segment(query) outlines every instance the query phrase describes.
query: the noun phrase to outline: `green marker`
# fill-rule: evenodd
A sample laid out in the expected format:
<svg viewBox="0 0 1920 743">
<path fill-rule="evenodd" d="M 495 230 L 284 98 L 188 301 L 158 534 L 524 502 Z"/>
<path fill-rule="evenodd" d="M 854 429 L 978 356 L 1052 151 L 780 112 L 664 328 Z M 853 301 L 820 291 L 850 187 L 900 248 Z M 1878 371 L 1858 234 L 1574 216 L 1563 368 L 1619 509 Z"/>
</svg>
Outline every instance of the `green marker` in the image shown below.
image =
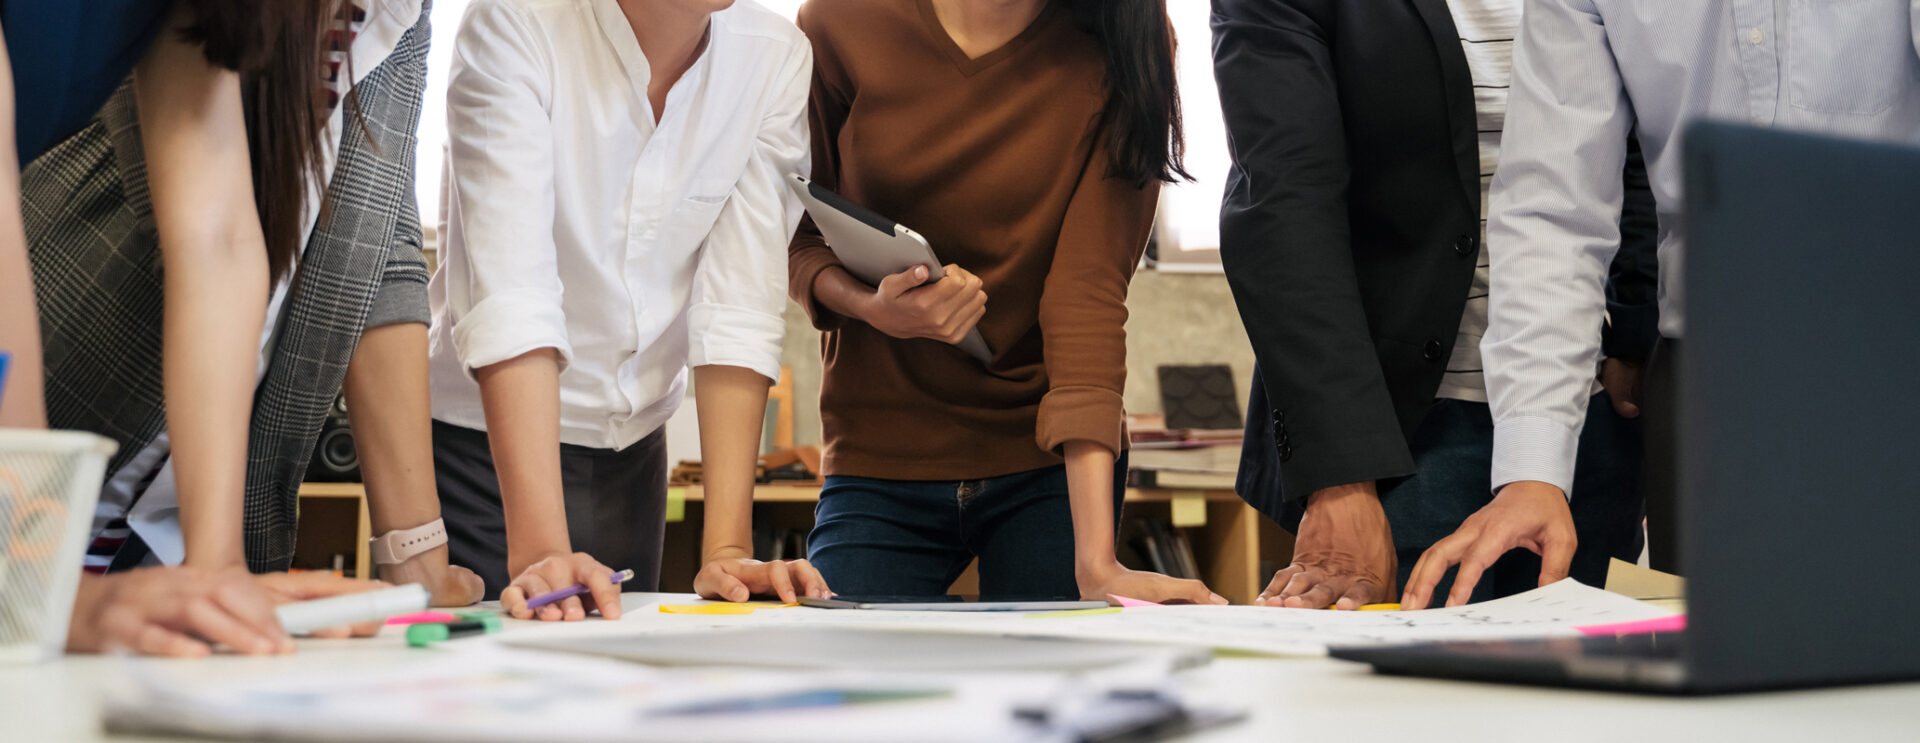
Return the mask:
<svg viewBox="0 0 1920 743">
<path fill-rule="evenodd" d="M 432 643 L 475 634 L 490 634 L 500 631 L 502 624 L 498 616 L 490 615 L 468 615 L 472 618 L 463 621 L 444 623 L 421 623 L 410 625 L 405 634 L 410 647 L 424 647 Z"/>
</svg>

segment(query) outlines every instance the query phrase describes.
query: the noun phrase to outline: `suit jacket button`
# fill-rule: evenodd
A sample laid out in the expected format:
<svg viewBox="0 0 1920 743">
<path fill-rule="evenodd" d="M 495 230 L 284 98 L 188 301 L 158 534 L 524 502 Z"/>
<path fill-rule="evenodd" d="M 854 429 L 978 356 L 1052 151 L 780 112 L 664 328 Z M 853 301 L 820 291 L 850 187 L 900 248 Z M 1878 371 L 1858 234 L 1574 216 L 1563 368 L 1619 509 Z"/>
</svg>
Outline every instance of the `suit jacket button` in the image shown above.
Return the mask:
<svg viewBox="0 0 1920 743">
<path fill-rule="evenodd" d="M 1281 462 L 1286 462 L 1290 460 L 1293 450 L 1290 444 L 1282 443 L 1277 448 L 1279 458 Z"/>
<path fill-rule="evenodd" d="M 1430 340 L 1424 345 L 1423 358 L 1429 362 L 1441 360 L 1443 349 L 1442 343 L 1438 340 Z"/>
<path fill-rule="evenodd" d="M 1457 239 L 1453 246 L 1454 251 L 1461 256 L 1475 255 L 1477 252 L 1477 247 L 1478 239 L 1471 235 L 1463 235 Z"/>
</svg>

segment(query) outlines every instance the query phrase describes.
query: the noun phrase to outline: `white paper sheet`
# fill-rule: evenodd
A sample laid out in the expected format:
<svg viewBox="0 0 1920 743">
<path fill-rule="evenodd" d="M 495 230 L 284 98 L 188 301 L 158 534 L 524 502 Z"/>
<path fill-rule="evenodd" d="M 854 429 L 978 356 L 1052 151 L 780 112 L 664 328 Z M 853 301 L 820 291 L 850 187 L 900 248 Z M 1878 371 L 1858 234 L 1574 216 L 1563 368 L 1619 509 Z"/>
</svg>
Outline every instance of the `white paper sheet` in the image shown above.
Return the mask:
<svg viewBox="0 0 1920 743">
<path fill-rule="evenodd" d="M 705 628 L 797 624 L 933 630 L 1063 637 L 1207 647 L 1223 650 L 1279 655 L 1320 656 L 1333 646 L 1360 646 L 1457 639 L 1486 639 L 1576 635 L 1576 627 L 1659 618 L 1676 613 L 1568 580 L 1510 597 L 1457 608 L 1402 612 L 1351 612 L 1263 607 L 1191 605 L 1133 608 L 1114 613 L 1048 617 L 1017 614 L 827 610 L 801 607 L 758 611 L 751 615 L 729 616 L 661 614 L 654 605 L 629 611 L 622 620 L 589 627 L 554 627 L 513 634 L 513 639 L 528 639 L 534 631 L 577 635 L 582 631 L 605 635 L 699 630 Z"/>
<path fill-rule="evenodd" d="M 157 732 L 242 740 L 315 741 L 573 741 L 778 741 L 782 743 L 871 741 L 928 742 L 1032 739 L 1036 731 L 1013 715 L 1014 705 L 1044 702 L 1085 687 L 1087 679 L 1055 674 L 1003 674 L 943 675 L 773 672 L 732 669 L 655 669 L 612 661 L 469 645 L 400 669 L 349 670 L 217 683 L 171 683 L 164 667 L 145 660 L 130 661 L 132 672 L 146 676 L 137 695 L 108 701 L 108 724 L 115 732 Z M 949 691 L 946 697 L 849 706 L 693 716 L 661 715 L 661 710 L 688 703 L 822 689 L 936 689 Z"/>
</svg>

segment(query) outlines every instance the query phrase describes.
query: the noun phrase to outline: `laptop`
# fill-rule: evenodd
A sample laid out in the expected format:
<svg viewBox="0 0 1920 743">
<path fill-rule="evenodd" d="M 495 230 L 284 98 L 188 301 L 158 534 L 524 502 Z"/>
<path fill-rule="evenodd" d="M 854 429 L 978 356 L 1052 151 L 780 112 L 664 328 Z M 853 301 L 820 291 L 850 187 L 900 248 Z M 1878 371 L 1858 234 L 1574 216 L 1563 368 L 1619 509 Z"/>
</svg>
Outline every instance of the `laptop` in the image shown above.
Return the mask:
<svg viewBox="0 0 1920 743">
<path fill-rule="evenodd" d="M 1688 567 L 1688 623 L 1680 633 L 1334 650 L 1333 656 L 1372 664 L 1379 673 L 1668 693 L 1714 693 L 1920 679 L 1920 594 L 1906 580 L 1920 543 L 1920 246 L 1920 150 L 1720 124 L 1692 126 L 1685 141 L 1687 340 L 1681 360 L 1682 559 Z"/>
</svg>

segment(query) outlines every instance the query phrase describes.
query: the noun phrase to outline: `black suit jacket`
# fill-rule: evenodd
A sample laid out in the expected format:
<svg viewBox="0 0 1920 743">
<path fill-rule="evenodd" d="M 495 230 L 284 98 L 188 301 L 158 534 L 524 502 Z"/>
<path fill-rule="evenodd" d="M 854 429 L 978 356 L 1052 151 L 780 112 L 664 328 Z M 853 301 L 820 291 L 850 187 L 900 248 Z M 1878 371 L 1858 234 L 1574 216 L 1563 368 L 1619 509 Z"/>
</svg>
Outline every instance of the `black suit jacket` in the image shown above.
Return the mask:
<svg viewBox="0 0 1920 743">
<path fill-rule="evenodd" d="M 1221 254 L 1258 361 L 1238 489 L 1248 502 L 1285 525 L 1295 522 L 1306 495 L 1324 487 L 1414 474 L 1408 441 L 1430 407 L 1453 348 L 1479 250 L 1479 164 L 1472 80 L 1445 0 L 1213 0 L 1215 70 L 1233 161 L 1221 214 Z M 1652 198 L 1642 166 L 1627 173 L 1632 230 L 1615 265 L 1616 297 L 1645 305 L 1619 306 L 1613 316 L 1634 325 L 1609 339 L 1610 353 L 1641 356 L 1654 338 Z"/>
</svg>

